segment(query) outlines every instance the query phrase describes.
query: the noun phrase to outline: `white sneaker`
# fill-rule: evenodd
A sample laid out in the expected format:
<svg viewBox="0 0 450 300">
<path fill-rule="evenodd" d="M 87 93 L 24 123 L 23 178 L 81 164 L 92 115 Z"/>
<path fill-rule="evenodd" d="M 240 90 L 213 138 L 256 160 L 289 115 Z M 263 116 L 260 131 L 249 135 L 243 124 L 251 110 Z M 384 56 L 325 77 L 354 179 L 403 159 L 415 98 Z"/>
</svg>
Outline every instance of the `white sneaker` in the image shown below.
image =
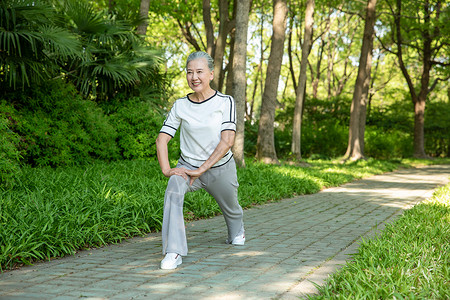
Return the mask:
<svg viewBox="0 0 450 300">
<path fill-rule="evenodd" d="M 161 269 L 176 269 L 178 265 L 180 265 L 182 262 L 182 256 L 176 253 L 167 253 L 165 257 L 161 262 Z"/>
<path fill-rule="evenodd" d="M 242 234 L 237 236 L 230 242 L 227 238 L 226 242 L 227 244 L 240 245 L 244 245 L 245 243 L 245 234 Z"/>
</svg>

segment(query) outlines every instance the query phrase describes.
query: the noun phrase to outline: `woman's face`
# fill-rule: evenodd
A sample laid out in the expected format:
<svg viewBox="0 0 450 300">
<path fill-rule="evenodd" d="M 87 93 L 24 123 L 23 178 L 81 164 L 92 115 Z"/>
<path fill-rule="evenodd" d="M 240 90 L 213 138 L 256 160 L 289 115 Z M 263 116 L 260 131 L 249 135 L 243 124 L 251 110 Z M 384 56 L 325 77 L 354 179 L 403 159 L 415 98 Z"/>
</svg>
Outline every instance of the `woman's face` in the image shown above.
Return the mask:
<svg viewBox="0 0 450 300">
<path fill-rule="evenodd" d="M 187 71 L 186 76 L 189 87 L 195 92 L 200 93 L 210 88 L 210 82 L 213 78 L 213 71 L 208 68 L 207 62 L 205 58 L 199 58 L 189 62 L 187 66 Z"/>
</svg>

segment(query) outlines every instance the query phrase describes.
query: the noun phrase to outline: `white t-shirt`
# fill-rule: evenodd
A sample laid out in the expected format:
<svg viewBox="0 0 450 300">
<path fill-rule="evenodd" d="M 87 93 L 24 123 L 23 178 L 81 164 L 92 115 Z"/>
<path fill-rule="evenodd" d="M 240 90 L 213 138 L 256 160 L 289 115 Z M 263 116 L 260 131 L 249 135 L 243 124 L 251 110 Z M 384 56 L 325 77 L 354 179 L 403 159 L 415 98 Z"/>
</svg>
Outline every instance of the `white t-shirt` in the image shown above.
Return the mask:
<svg viewBox="0 0 450 300">
<path fill-rule="evenodd" d="M 194 102 L 189 99 L 189 95 L 176 100 L 165 121 L 160 131 L 174 137 L 177 130 L 180 128 L 180 142 L 181 158 L 188 163 L 195 167 L 200 167 L 211 155 L 219 143 L 221 138 L 221 132 L 227 130 L 236 131 L 236 115 L 234 99 L 231 96 L 216 92 L 213 96 L 201 102 Z M 214 167 L 221 166 L 230 160 L 233 154 L 230 149 L 225 156 L 214 165 Z"/>
</svg>

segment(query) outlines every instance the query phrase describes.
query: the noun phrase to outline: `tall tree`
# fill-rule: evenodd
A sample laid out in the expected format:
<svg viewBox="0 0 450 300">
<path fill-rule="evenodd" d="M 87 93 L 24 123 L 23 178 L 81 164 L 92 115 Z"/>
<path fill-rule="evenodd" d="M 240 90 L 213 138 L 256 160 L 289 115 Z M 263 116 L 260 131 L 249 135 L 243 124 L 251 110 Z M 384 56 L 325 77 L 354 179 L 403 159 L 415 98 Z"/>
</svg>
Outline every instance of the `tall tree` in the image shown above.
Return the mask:
<svg viewBox="0 0 450 300">
<path fill-rule="evenodd" d="M 139 15 L 142 20 L 142 22 L 138 25 L 137 30 L 137 34 L 141 35 L 145 35 L 147 31 L 148 22 L 148 18 L 149 10 L 150 0 L 141 0 L 140 3 Z"/>
<path fill-rule="evenodd" d="M 274 0 L 273 7 L 273 31 L 271 43 L 271 47 L 267 69 L 267 73 L 262 100 L 257 143 L 257 158 L 266 163 L 278 163 L 278 159 L 276 154 L 274 138 L 274 126 L 275 112 L 277 101 L 278 84 L 280 75 L 284 49 L 284 45 L 286 30 L 286 23 L 288 8 L 285 0 Z"/>
<path fill-rule="evenodd" d="M 219 30 L 214 49 L 213 55 L 215 66 L 214 72 L 215 76 L 212 82 L 212 87 L 219 90 L 222 90 L 224 79 L 225 72 L 223 66 L 225 50 L 228 43 L 226 43 L 228 35 L 235 26 L 235 20 L 229 18 L 229 12 L 230 4 L 228 0 L 219 0 Z"/>
<path fill-rule="evenodd" d="M 246 88 L 246 74 L 247 40 L 248 24 L 249 20 L 250 0 L 236 0 L 236 29 L 234 43 L 234 55 L 232 60 L 233 64 L 232 89 L 232 94 L 236 102 L 237 126 L 237 130 L 233 152 L 238 166 L 245 167 L 244 154 L 244 140 L 245 118 Z"/>
<path fill-rule="evenodd" d="M 202 5 L 203 19 L 205 28 L 207 44 L 206 51 L 210 56 L 214 57 L 215 42 L 214 35 L 214 29 L 211 16 L 211 4 L 210 0 L 204 0 L 202 1 Z"/>
<path fill-rule="evenodd" d="M 301 128 L 303 111 L 303 107 L 305 99 L 306 83 L 307 69 L 308 55 L 309 55 L 312 43 L 313 27 L 314 20 L 313 17 L 315 5 L 315 0 L 307 0 L 306 7 L 305 20 L 304 39 L 302 47 L 302 55 L 300 68 L 300 72 L 297 90 L 296 91 L 296 100 L 294 114 L 293 128 L 292 143 L 291 147 L 292 153 L 297 160 L 301 160 Z"/>
<path fill-rule="evenodd" d="M 374 28 L 376 17 L 376 12 L 375 8 L 377 0 L 368 0 L 366 11 L 365 25 L 357 76 L 354 89 L 351 107 L 350 118 L 349 137 L 347 150 L 344 159 L 356 160 L 364 158 L 364 138 L 366 118 L 366 110 L 370 80 L 370 75 L 372 63 L 372 56 L 374 32 Z"/>
<path fill-rule="evenodd" d="M 396 55 L 403 75 L 407 83 L 414 107 L 414 156 L 418 158 L 426 158 L 425 147 L 424 125 L 425 121 L 425 107 L 427 98 L 429 94 L 435 87 L 437 82 L 441 80 L 449 80 L 436 75 L 434 82 L 430 85 L 431 78 L 430 73 L 438 66 L 449 66 L 448 48 L 449 44 L 448 36 L 440 34 L 444 30 L 448 32 L 449 24 L 448 19 L 441 18 L 441 12 L 444 1 L 440 0 L 432 1 L 427 0 L 421 1 L 409 1 L 405 4 L 400 0 L 396 0 L 394 5 L 388 0 L 387 1 L 393 15 L 392 30 L 392 38 L 393 42 L 396 46 L 396 51 L 385 46 L 383 47 Z M 411 72 L 412 66 L 418 66 L 420 63 L 420 68 L 414 68 L 415 75 Z M 417 52 L 414 57 L 415 61 L 411 59 L 412 52 Z M 449 7 L 448 4 L 444 4 L 444 8 L 448 11 Z"/>
</svg>

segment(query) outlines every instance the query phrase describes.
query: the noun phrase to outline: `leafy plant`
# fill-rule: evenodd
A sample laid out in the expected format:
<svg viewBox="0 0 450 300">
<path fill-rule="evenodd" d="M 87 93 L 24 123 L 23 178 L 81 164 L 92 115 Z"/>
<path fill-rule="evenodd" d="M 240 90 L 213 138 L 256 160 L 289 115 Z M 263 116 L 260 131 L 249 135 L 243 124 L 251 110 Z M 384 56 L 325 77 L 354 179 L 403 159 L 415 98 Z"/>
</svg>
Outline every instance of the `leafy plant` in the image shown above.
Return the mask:
<svg viewBox="0 0 450 300">
<path fill-rule="evenodd" d="M 160 53 L 146 45 L 143 39 L 136 34 L 130 22 L 119 18 L 120 16 L 112 14 L 106 11 L 98 11 L 87 1 L 70 0 L 57 7 L 62 14 L 64 23 L 69 31 L 78 36 L 83 49 L 81 57 L 61 65 L 67 75 L 84 95 L 92 95 L 100 100 L 108 100 L 122 92 L 132 93 L 138 87 L 150 88 L 152 93 L 160 95 L 164 93 L 164 78 L 159 69 L 162 61 Z"/>
<path fill-rule="evenodd" d="M 395 129 L 377 128 L 372 126 L 370 127 L 366 127 L 365 138 L 365 152 L 367 156 L 382 159 L 390 159 L 407 157 L 412 156 L 412 139 L 409 133 L 403 132 Z"/>
<path fill-rule="evenodd" d="M 427 109 L 425 113 L 425 135 L 426 137 L 425 144 L 427 152 L 436 157 L 443 156 L 450 156 L 450 102 L 431 102 L 427 104 Z"/>
<path fill-rule="evenodd" d="M 76 36 L 57 24 L 58 15 L 49 1 L 17 0 L 5 0 L 0 2 L 0 71 L 0 90 L 4 92 L 29 86 L 33 83 L 43 82 L 52 76 L 58 73 L 60 62 L 80 58 L 81 46 Z"/>
<path fill-rule="evenodd" d="M 35 86 L 26 93 L 19 93 L 15 95 L 15 106 L 20 109 L 20 119 L 15 132 L 21 136 L 24 141 L 22 147 L 27 149 L 23 156 L 23 161 L 31 165 L 46 165 L 53 166 L 81 164 L 97 159 L 109 160 L 119 158 L 119 150 L 116 143 L 117 132 L 108 122 L 107 118 L 95 102 L 83 99 L 72 86 L 59 80 L 40 86 Z"/>
<path fill-rule="evenodd" d="M 117 99 L 104 104 L 103 108 L 110 113 L 109 118 L 112 124 L 118 133 L 117 142 L 122 156 L 126 159 L 137 159 L 141 158 L 156 159 L 156 146 L 155 141 L 157 137 L 165 119 L 164 111 L 157 106 L 153 101 L 149 100 L 146 101 L 141 98 L 135 97 L 128 99 Z M 175 159 L 179 157 L 179 140 L 178 135 L 169 144 L 169 156 Z"/>
<path fill-rule="evenodd" d="M 14 180 L 14 178 L 20 170 L 19 160 L 20 158 L 20 152 L 18 148 L 19 146 L 20 138 L 15 132 L 10 129 L 11 126 L 15 121 L 9 112 L 10 109 L 7 107 L 6 103 L 0 103 L 0 184 L 11 185 Z"/>
</svg>

